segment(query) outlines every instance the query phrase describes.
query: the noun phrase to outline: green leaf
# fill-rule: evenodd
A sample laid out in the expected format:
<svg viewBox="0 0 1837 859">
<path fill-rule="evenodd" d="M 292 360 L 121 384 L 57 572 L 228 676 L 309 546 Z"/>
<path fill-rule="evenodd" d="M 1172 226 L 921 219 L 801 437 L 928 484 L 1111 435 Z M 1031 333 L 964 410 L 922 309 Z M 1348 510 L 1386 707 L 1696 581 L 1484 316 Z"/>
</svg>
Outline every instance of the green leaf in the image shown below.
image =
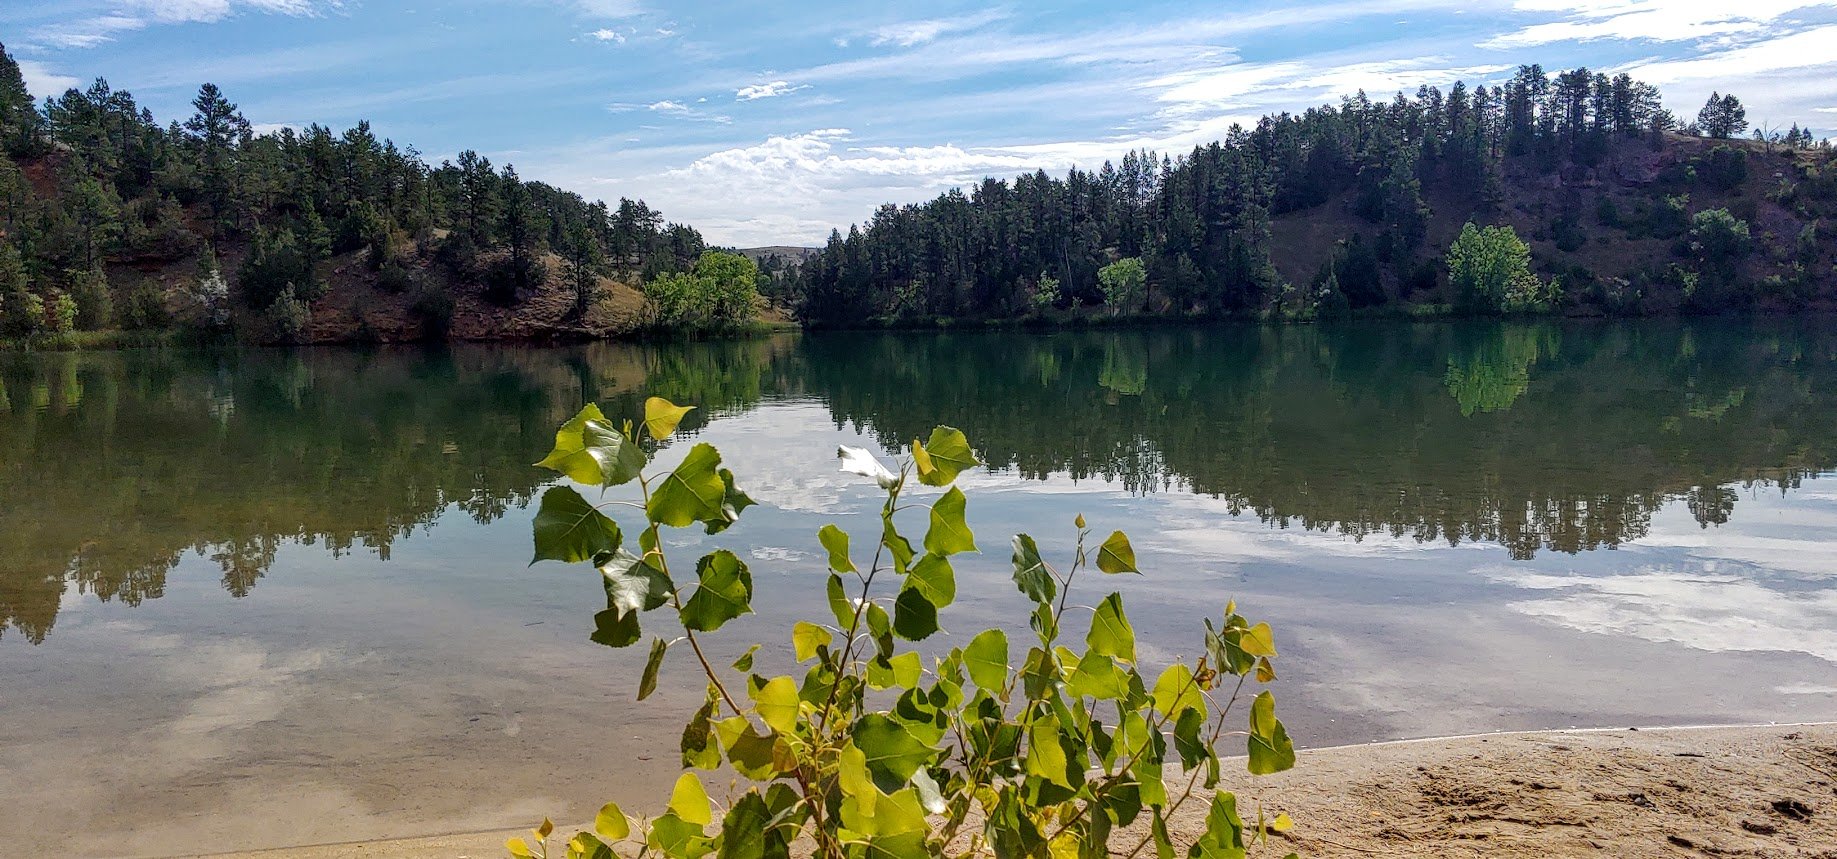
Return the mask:
<svg viewBox="0 0 1837 859">
<path fill-rule="evenodd" d="M 710 535 L 720 533 L 737 521 L 744 510 L 757 504 L 751 497 L 736 487 L 734 476 L 730 470 L 723 468 L 717 471 L 724 488 L 723 499 L 718 516 L 705 519 L 705 532 Z"/>
<path fill-rule="evenodd" d="M 816 624 L 798 620 L 794 625 L 792 638 L 797 662 L 804 662 L 816 656 L 818 648 L 830 645 L 833 641 L 833 636 L 828 630 Z"/>
<path fill-rule="evenodd" d="M 716 769 L 721 765 L 720 751 L 716 744 L 712 719 L 717 705 L 711 700 L 703 705 L 686 725 L 680 741 L 683 768 Z"/>
<path fill-rule="evenodd" d="M 538 466 L 554 470 L 581 484 L 599 486 L 616 486 L 631 481 L 639 475 L 646 461 L 645 455 L 639 447 L 614 428 L 595 405 L 589 404 L 557 430 L 554 450 Z"/>
<path fill-rule="evenodd" d="M 904 575 L 912 562 L 914 551 L 910 543 L 905 537 L 899 534 L 893 523 L 890 512 L 882 512 L 883 525 L 882 544 L 891 552 L 895 570 Z"/>
<path fill-rule="evenodd" d="M 750 603 L 753 593 L 752 577 L 745 564 L 730 551 L 720 550 L 703 557 L 697 564 L 698 586 L 688 602 L 682 606 L 681 615 L 685 627 L 691 630 L 710 632 L 718 629 L 728 621 L 751 612 Z"/>
<path fill-rule="evenodd" d="M 925 548 L 930 553 L 943 556 L 964 552 L 976 551 L 974 537 L 965 520 L 966 499 L 960 488 L 952 487 L 932 505 L 929 526 L 924 541 Z"/>
<path fill-rule="evenodd" d="M 855 610 L 853 604 L 846 594 L 843 582 L 839 575 L 831 574 L 827 586 L 827 601 L 838 628 L 846 631 L 854 624 Z"/>
<path fill-rule="evenodd" d="M 1035 719 L 1028 730 L 1028 748 L 1024 758 L 1024 768 L 1026 772 L 1067 788 L 1073 787 L 1068 771 L 1069 761 L 1064 749 L 1059 742 L 1059 724 L 1057 718 L 1049 716 Z"/>
<path fill-rule="evenodd" d="M 531 565 L 544 560 L 554 560 L 570 563 L 590 560 L 598 555 L 616 552 L 621 545 L 622 535 L 617 524 L 594 507 L 572 487 L 559 486 L 548 489 L 542 497 L 538 513 L 533 522 L 533 533 L 535 552 Z"/>
<path fill-rule="evenodd" d="M 1051 603 L 1057 596 L 1057 582 L 1041 557 L 1036 543 L 1029 535 L 1019 534 L 1014 539 L 1012 561 L 1014 571 L 1013 578 L 1021 592 L 1036 603 Z"/>
<path fill-rule="evenodd" d="M 1088 652 L 1079 662 L 1068 684 L 1074 695 L 1102 700 L 1120 700 L 1128 696 L 1129 689 L 1126 677 L 1110 657 L 1094 652 Z"/>
<path fill-rule="evenodd" d="M 712 843 L 706 836 L 705 827 L 685 820 L 673 812 L 663 815 L 652 821 L 647 834 L 647 846 L 670 859 L 700 859 L 713 851 Z"/>
<path fill-rule="evenodd" d="M 1126 535 L 1122 531 L 1117 531 L 1104 541 L 1099 550 L 1097 564 L 1100 570 L 1106 574 L 1139 573 L 1132 547 Z"/>
<path fill-rule="evenodd" d="M 857 721 L 852 729 L 852 739 L 864 755 L 869 770 L 902 784 L 908 781 L 919 767 L 926 765 L 935 755 L 936 750 L 912 734 L 908 727 L 881 714 L 870 714 Z"/>
<path fill-rule="evenodd" d="M 876 689 L 903 688 L 910 689 L 917 685 L 923 674 L 923 663 L 918 653 L 909 651 L 889 658 L 871 660 L 868 665 L 865 678 L 869 686 Z"/>
<path fill-rule="evenodd" d="M 1199 734 L 1205 723 L 1204 716 L 1194 709 L 1186 709 L 1181 712 L 1177 720 L 1174 733 L 1175 746 L 1181 758 L 1183 768 L 1190 770 L 1207 755 L 1207 749 Z"/>
<path fill-rule="evenodd" d="M 1161 809 L 1157 808 L 1153 810 L 1152 831 L 1153 839 L 1156 846 L 1157 859 L 1174 859 L 1175 855 L 1173 844 Z"/>
<path fill-rule="evenodd" d="M 922 445 L 914 444 L 914 458 L 919 467 L 919 479 L 924 485 L 938 487 L 950 485 L 961 472 L 981 464 L 975 457 L 964 434 L 955 428 L 941 426 L 934 429 L 927 444 Z"/>
<path fill-rule="evenodd" d="M 630 822 L 617 804 L 609 802 L 599 810 L 594 823 L 594 831 L 601 840 L 608 842 L 617 842 L 630 836 Z"/>
<path fill-rule="evenodd" d="M 893 620 L 893 628 L 896 634 L 909 641 L 922 641 L 939 630 L 938 609 L 917 587 L 909 586 L 901 590 L 896 599 Z"/>
<path fill-rule="evenodd" d="M 749 690 L 749 695 L 755 703 L 755 710 L 767 725 L 780 734 L 791 734 L 795 732 L 800 705 L 796 682 L 790 676 L 781 676 L 772 679 L 757 689 Z"/>
<path fill-rule="evenodd" d="M 617 859 L 610 847 L 594 834 L 585 832 L 579 832 L 568 843 L 568 856 L 572 859 Z"/>
<path fill-rule="evenodd" d="M 698 777 L 692 772 L 685 772 L 679 778 L 674 786 L 668 810 L 686 822 L 703 826 L 710 824 L 713 820 L 712 808 L 709 798 Z"/>
<path fill-rule="evenodd" d="M 674 433 L 683 417 L 695 408 L 694 406 L 679 406 L 661 397 L 651 397 L 646 400 L 644 426 L 653 439 L 660 441 L 667 439 Z"/>
<path fill-rule="evenodd" d="M 1252 774 L 1267 775 L 1288 770 L 1294 766 L 1296 759 L 1294 747 L 1283 725 L 1275 715 L 1275 702 L 1272 694 L 1265 690 L 1254 699 L 1250 714 L 1250 735 L 1248 739 L 1248 769 Z"/>
<path fill-rule="evenodd" d="M 956 588 L 953 568 L 947 558 L 927 552 L 908 571 L 908 586 L 918 589 L 930 603 L 940 609 L 948 606 L 955 600 Z"/>
<path fill-rule="evenodd" d="M 1246 846 L 1243 839 L 1243 824 L 1236 810 L 1235 794 L 1225 791 L 1215 793 L 1206 820 L 1206 828 L 1198 840 L 1193 844 L 1189 854 L 1194 859 L 1244 859 Z"/>
<path fill-rule="evenodd" d="M 971 679 L 979 688 L 994 694 L 999 694 L 1006 684 L 1009 672 L 1009 645 L 1005 632 L 1000 629 L 988 629 L 976 635 L 964 650 L 964 665 Z"/>
<path fill-rule="evenodd" d="M 1155 708 L 1167 716 L 1176 717 L 1180 711 L 1190 707 L 1204 712 L 1202 694 L 1191 670 L 1183 663 L 1175 663 L 1164 670 L 1155 683 L 1152 694 Z"/>
<path fill-rule="evenodd" d="M 595 630 L 589 638 L 594 642 L 608 647 L 623 648 L 636 643 L 642 636 L 637 612 L 626 612 L 613 607 L 594 614 Z"/>
<path fill-rule="evenodd" d="M 618 552 L 599 567 L 609 607 L 627 614 L 653 610 L 667 603 L 674 590 L 673 584 L 667 575 L 644 560 L 624 552 Z"/>
<path fill-rule="evenodd" d="M 658 679 L 660 667 L 669 645 L 662 637 L 654 640 L 641 677 L 637 700 L 642 701 L 649 697 L 655 690 Z"/>
<path fill-rule="evenodd" d="M 731 664 L 734 671 L 744 673 L 749 672 L 753 669 L 755 655 L 762 645 L 756 643 L 751 646 L 738 658 Z"/>
<path fill-rule="evenodd" d="M 1097 608 L 1094 614 L 1087 640 L 1091 652 L 1114 657 L 1128 664 L 1135 664 L 1135 633 L 1123 609 L 1120 593 L 1112 593 Z"/>
<path fill-rule="evenodd" d="M 709 444 L 702 443 L 694 446 L 682 462 L 652 492 L 647 508 L 647 513 L 651 521 L 671 527 L 684 527 L 694 522 L 721 518 L 728 486 L 718 473 L 721 458 L 717 450 Z"/>
<path fill-rule="evenodd" d="M 819 542 L 827 550 L 829 568 L 836 573 L 856 572 L 857 568 L 849 557 L 849 535 L 832 524 L 826 524 L 818 532 Z"/>
</svg>

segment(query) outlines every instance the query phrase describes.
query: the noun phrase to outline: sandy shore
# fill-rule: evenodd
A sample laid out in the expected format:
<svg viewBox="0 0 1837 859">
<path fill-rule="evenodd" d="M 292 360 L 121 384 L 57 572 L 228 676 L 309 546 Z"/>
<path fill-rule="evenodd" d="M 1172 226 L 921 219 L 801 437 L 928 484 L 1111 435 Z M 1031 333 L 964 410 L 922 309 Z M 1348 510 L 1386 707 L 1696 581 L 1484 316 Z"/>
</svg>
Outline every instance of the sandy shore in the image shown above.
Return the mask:
<svg viewBox="0 0 1837 859">
<path fill-rule="evenodd" d="M 1298 823 L 1284 848 L 1314 859 L 1372 856 L 1427 857 L 1618 857 L 1752 856 L 1837 858 L 1837 724 L 1746 728 L 1689 728 L 1501 734 L 1303 751 L 1297 770 L 1238 788 L 1241 807 L 1288 812 Z M 225 854 L 248 859 L 338 859 L 383 856 L 405 859 L 482 859 L 503 856 L 503 839 L 518 832 L 492 831 L 400 840 Z M 1183 812 L 1177 832 L 1204 824 Z"/>
</svg>

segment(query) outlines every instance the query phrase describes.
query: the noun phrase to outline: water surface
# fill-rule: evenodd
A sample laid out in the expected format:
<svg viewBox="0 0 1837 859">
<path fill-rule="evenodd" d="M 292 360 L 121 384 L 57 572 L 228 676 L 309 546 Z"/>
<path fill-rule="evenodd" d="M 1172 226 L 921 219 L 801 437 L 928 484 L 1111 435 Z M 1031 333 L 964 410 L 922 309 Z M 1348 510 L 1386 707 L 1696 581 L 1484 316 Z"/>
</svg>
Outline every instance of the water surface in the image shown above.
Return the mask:
<svg viewBox="0 0 1837 859">
<path fill-rule="evenodd" d="M 658 699 L 631 704 L 639 655 L 587 642 L 602 595 L 590 570 L 528 564 L 530 509 L 554 426 L 590 399 L 614 415 L 635 415 L 645 395 L 698 404 L 687 434 L 716 444 L 760 506 L 718 538 L 681 531 L 679 551 L 732 546 L 754 567 L 758 611 L 716 637 L 727 654 L 766 639 L 765 669 L 786 670 L 789 621 L 821 614 L 817 527 L 871 525 L 877 493 L 834 469 L 837 443 L 890 449 L 942 422 L 962 427 L 992 467 L 966 479 L 981 555 L 957 562 L 960 595 L 945 628 L 1024 627 L 1025 603 L 1007 579 L 1007 538 L 1024 530 L 1061 555 L 1075 515 L 1132 533 L 1147 576 L 1101 582 L 1124 591 L 1150 663 L 1197 650 L 1196 624 L 1231 599 L 1279 630 L 1285 719 L 1304 746 L 1524 727 L 1831 719 L 1837 698 L 1837 337 L 1824 320 L 1511 326 L 1388 325 L 1276 329 L 1237 327 L 1034 334 L 816 335 L 724 344 L 264 352 L 227 356 L 179 351 L 0 356 L 0 834 L 72 833 L 82 854 L 149 855 L 404 835 L 580 817 L 608 798 L 650 809 L 675 768 L 675 732 L 700 690 L 687 660 L 670 660 Z"/>
</svg>

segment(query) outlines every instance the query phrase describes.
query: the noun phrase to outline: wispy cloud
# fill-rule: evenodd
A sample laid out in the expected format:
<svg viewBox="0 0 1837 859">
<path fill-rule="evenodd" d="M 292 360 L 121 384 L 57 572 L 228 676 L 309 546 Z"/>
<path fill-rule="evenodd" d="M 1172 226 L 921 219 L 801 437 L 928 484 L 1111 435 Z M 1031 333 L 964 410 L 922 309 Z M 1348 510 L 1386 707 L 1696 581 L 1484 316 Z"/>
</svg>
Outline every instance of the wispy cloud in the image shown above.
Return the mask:
<svg viewBox="0 0 1837 859">
<path fill-rule="evenodd" d="M 602 42 L 611 42 L 619 44 L 625 43 L 627 38 L 624 34 L 612 29 L 606 28 L 601 28 L 585 34 L 589 37 Z"/>
<path fill-rule="evenodd" d="M 735 96 L 737 101 L 751 101 L 760 99 L 776 97 L 807 89 L 807 86 L 794 86 L 783 80 L 777 80 L 771 82 L 743 87 L 736 91 Z"/>
<path fill-rule="evenodd" d="M 1508 49 L 1547 45 L 1556 43 L 1613 40 L 1656 42 L 1686 42 L 1766 34 L 1777 21 L 1792 13 L 1815 8 L 1837 6 L 1832 0 L 1754 0 L 1737 3 L 1721 0 L 1520 0 L 1515 6 L 1516 11 L 1563 15 L 1563 20 L 1535 24 L 1482 42 L 1479 47 Z"/>
<path fill-rule="evenodd" d="M 975 30 L 1006 18 L 1009 14 L 1004 10 L 992 9 L 964 16 L 907 21 L 877 27 L 867 34 L 872 45 L 890 45 L 908 47 L 933 41 L 942 35 Z"/>
<path fill-rule="evenodd" d="M 115 3 L 111 12 L 42 26 L 29 33 L 32 41 L 41 46 L 59 49 L 78 49 L 93 48 L 114 40 L 118 35 L 161 24 L 216 23 L 244 11 L 295 17 L 307 17 L 342 8 L 342 0 L 123 0 Z"/>
</svg>

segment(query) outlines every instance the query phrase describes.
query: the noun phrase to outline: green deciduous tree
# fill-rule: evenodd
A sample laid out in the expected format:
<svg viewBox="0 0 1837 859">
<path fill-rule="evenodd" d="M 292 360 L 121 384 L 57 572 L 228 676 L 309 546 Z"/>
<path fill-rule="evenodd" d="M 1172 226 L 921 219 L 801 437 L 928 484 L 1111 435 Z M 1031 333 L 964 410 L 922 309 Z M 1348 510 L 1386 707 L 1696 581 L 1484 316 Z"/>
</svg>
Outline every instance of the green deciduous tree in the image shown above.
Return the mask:
<svg viewBox="0 0 1837 859">
<path fill-rule="evenodd" d="M 1447 262 L 1455 305 L 1469 312 L 1492 314 L 1521 311 L 1535 308 L 1546 300 L 1546 289 L 1530 270 L 1530 250 L 1509 225 L 1480 227 L 1469 221 L 1448 250 Z"/>
<path fill-rule="evenodd" d="M 1098 271 L 1097 277 L 1106 305 L 1115 313 L 1128 313 L 1140 311 L 1146 295 L 1147 274 L 1141 260 L 1136 258 L 1125 258 L 1107 265 Z"/>
</svg>

